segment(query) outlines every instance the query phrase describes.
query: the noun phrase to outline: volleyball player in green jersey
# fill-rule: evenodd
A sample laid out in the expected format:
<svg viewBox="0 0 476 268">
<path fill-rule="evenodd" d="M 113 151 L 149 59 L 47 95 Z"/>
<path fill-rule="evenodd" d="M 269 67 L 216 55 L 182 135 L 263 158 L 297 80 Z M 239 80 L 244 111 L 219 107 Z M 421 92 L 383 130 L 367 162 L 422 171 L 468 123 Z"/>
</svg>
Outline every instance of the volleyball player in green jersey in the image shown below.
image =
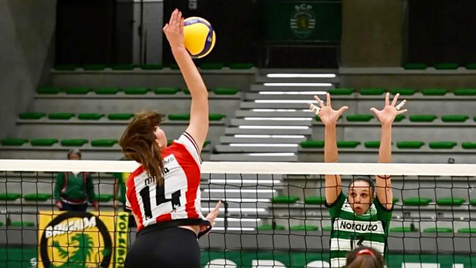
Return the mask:
<svg viewBox="0 0 476 268">
<path fill-rule="evenodd" d="M 347 253 L 360 246 L 372 247 L 385 254 L 387 238 L 393 207 L 393 196 L 390 176 L 382 175 L 376 176 L 376 186 L 370 177 L 360 176 L 354 178 L 349 185 L 347 195 L 342 192 L 341 175 L 325 175 L 325 181 L 326 207 L 328 208 L 332 221 L 332 228 L 330 246 L 330 267 L 345 267 Z M 311 110 L 317 114 L 325 126 L 325 162 L 337 162 L 338 156 L 336 140 L 336 125 L 339 118 L 348 107 L 344 106 L 337 110 L 332 110 L 330 94 L 327 94 L 327 103 L 325 104 L 315 95 L 319 106 L 310 105 Z M 405 100 L 397 106 L 398 93 L 390 104 L 389 93 L 385 95 L 385 106 L 381 111 L 374 108 L 370 109 L 377 117 L 381 124 L 381 136 L 379 152 L 379 163 L 391 163 L 391 139 L 392 124 L 396 116 L 407 111 L 399 109 L 405 104 Z"/>
</svg>

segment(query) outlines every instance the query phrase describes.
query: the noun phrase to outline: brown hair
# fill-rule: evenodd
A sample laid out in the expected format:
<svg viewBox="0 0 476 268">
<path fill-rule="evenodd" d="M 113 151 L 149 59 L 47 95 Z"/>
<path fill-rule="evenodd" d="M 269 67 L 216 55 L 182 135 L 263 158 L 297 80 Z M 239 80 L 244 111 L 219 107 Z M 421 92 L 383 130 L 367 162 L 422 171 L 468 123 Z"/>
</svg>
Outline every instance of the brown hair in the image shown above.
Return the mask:
<svg viewBox="0 0 476 268">
<path fill-rule="evenodd" d="M 156 112 L 150 111 L 142 111 L 144 112 L 137 113 L 129 124 L 122 136 L 119 142 L 126 159 L 132 159 L 140 163 L 149 174 L 150 177 L 155 178 L 158 185 L 162 185 L 163 181 L 163 161 L 159 147 L 156 141 L 155 128 L 162 122 L 162 116 Z"/>
<path fill-rule="evenodd" d="M 384 263 L 382 255 L 379 251 L 369 247 L 360 247 L 350 252 L 347 256 L 346 263 L 346 268 L 384 268 Z"/>
</svg>

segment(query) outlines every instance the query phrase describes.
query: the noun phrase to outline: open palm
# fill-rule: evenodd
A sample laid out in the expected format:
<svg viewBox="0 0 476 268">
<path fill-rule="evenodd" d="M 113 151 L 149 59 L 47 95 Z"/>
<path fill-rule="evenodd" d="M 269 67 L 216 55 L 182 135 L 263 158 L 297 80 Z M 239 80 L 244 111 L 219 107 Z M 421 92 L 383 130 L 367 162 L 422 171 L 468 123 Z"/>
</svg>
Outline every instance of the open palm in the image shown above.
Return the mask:
<svg viewBox="0 0 476 268">
<path fill-rule="evenodd" d="M 375 108 L 371 108 L 370 110 L 375 114 L 381 123 L 383 125 L 388 124 L 392 124 L 396 117 L 396 116 L 404 113 L 407 112 L 407 109 L 401 110 L 400 109 L 403 104 L 405 104 L 406 100 L 402 101 L 403 102 L 398 105 L 397 105 L 399 94 L 396 95 L 393 100 L 391 104 L 390 101 L 389 93 L 386 93 L 385 100 L 385 105 L 383 109 L 379 110 Z"/>
<path fill-rule="evenodd" d="M 331 98 L 329 93 L 327 93 L 327 100 L 325 105 L 318 96 L 314 96 L 318 104 L 319 110 L 316 114 L 318 115 L 324 125 L 329 125 L 336 124 L 339 117 L 349 108 L 346 106 L 344 106 L 337 110 L 334 110 L 331 105 Z M 311 110 L 314 110 L 312 104 L 309 104 Z"/>
</svg>

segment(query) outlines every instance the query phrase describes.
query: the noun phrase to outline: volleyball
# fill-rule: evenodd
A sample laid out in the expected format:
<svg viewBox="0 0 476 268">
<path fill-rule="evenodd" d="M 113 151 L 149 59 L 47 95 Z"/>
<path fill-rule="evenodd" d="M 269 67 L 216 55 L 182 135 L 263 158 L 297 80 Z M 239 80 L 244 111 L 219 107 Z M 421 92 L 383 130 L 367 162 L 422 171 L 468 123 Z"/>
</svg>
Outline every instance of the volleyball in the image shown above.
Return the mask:
<svg viewBox="0 0 476 268">
<path fill-rule="evenodd" d="M 197 59 L 202 58 L 209 54 L 212 50 L 215 44 L 216 39 L 216 35 L 210 23 L 206 20 L 202 18 L 198 17 L 190 17 L 184 20 L 184 37 L 185 47 L 193 58 Z"/>
</svg>

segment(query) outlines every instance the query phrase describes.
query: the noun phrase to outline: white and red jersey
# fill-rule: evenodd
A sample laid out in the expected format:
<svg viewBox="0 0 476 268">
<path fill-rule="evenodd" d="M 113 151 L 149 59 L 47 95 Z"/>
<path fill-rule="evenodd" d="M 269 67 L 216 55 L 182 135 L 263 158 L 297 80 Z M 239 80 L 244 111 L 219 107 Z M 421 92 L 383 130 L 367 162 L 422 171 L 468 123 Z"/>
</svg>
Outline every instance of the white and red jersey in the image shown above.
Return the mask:
<svg viewBox="0 0 476 268">
<path fill-rule="evenodd" d="M 201 160 L 197 145 L 192 136 L 185 132 L 177 139 L 171 145 L 162 151 L 164 166 L 163 174 L 164 178 L 164 182 L 162 186 L 158 186 L 155 179 L 150 177 L 147 171 L 141 166 L 134 171 L 129 177 L 127 181 L 126 206 L 131 209 L 138 219 L 138 231 L 142 230 L 143 228 L 154 224 L 173 223 L 177 225 L 209 225 L 209 222 L 204 217 L 201 212 L 200 173 Z"/>
</svg>

